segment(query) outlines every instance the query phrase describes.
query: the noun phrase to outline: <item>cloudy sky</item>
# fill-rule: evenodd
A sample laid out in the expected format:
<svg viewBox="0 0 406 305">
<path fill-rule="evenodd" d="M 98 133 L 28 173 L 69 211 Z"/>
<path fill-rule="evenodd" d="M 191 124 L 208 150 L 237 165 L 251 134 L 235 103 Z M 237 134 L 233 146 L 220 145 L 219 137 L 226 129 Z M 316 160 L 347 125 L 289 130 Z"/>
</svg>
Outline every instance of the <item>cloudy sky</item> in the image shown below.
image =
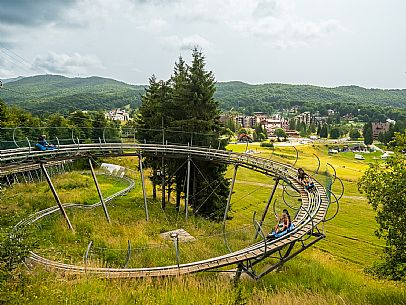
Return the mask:
<svg viewBox="0 0 406 305">
<path fill-rule="evenodd" d="M 366 87 L 389 88 L 406 88 L 406 0 L 222 0 L 13 0 L 0 0 L 0 78 L 50 73 L 71 76 L 85 76 L 96 75 L 113 78 L 134 84 L 145 84 L 153 73 L 164 80 L 170 76 L 175 60 L 181 55 L 189 60 L 192 46 L 198 45 L 206 55 L 208 68 L 214 72 L 218 81 L 239 80 L 251 83 L 267 83 L 271 82 L 331 86 L 355 84 Z"/>
</svg>

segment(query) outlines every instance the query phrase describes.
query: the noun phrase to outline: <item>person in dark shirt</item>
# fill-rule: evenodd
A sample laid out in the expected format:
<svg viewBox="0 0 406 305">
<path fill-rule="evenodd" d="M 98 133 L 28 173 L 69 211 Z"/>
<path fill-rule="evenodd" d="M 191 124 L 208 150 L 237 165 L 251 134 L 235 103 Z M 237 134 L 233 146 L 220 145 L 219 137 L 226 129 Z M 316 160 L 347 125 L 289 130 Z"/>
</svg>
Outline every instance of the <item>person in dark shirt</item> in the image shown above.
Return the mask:
<svg viewBox="0 0 406 305">
<path fill-rule="evenodd" d="M 56 148 L 51 144 L 49 144 L 46 140 L 46 136 L 44 135 L 42 135 L 38 137 L 38 141 L 35 146 L 40 150 L 42 151 L 49 150 L 53 150 Z"/>
<path fill-rule="evenodd" d="M 273 231 L 269 234 L 268 233 L 268 238 L 272 240 L 273 239 L 277 238 L 285 234 L 294 228 L 293 224 L 292 224 L 290 215 L 287 209 L 284 209 L 283 212 L 282 216 L 279 220 L 277 224 L 275 226 Z"/>
<path fill-rule="evenodd" d="M 314 187 L 314 183 L 308 174 L 301 168 L 299 168 L 298 171 L 298 179 L 301 184 L 308 190 L 310 190 Z"/>
</svg>

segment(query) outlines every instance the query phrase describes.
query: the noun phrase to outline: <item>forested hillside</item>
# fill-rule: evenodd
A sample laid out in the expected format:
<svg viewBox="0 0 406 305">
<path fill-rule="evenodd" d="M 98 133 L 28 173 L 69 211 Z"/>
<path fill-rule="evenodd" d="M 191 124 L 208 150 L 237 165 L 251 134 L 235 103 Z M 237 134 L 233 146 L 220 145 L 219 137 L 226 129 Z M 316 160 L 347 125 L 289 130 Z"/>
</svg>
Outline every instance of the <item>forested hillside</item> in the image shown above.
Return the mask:
<svg viewBox="0 0 406 305">
<path fill-rule="evenodd" d="M 270 113 L 277 109 L 285 109 L 295 105 L 301 106 L 304 110 L 336 108 L 344 109 L 349 107 L 353 110 L 358 108 L 371 110 L 371 106 L 382 108 L 391 107 L 406 109 L 406 90 L 394 89 L 390 90 L 376 89 L 367 89 L 355 86 L 348 86 L 329 88 L 306 85 L 270 84 L 251 85 L 241 82 L 218 82 L 215 97 L 220 103 L 220 108 L 225 111 L 234 110 L 248 114 L 257 111 L 264 111 Z M 71 78 L 55 75 L 40 75 L 25 78 L 6 84 L 0 92 L 0 96 L 7 104 L 13 104 L 33 112 L 53 112 L 58 111 L 64 113 L 71 112 L 77 109 L 88 110 L 101 110 L 130 105 L 132 109 L 140 107 L 140 98 L 144 91 L 144 85 L 131 85 L 114 80 L 100 77 L 76 78 Z"/>
<path fill-rule="evenodd" d="M 228 82 L 226 83 L 218 83 L 216 96 L 221 102 L 222 109 L 227 110 L 234 109 L 241 112 L 250 113 L 254 111 L 265 111 L 270 112 L 274 109 L 283 109 L 295 105 L 311 107 L 313 105 L 324 104 L 327 108 L 337 104 L 364 105 L 386 107 L 406 108 L 406 89 L 401 90 L 397 89 L 392 90 L 374 89 L 370 89 L 354 86 L 346 86 L 333 88 L 329 88 L 306 85 L 272 84 L 251 85 L 240 82 Z"/>
<path fill-rule="evenodd" d="M 100 77 L 76 78 L 69 78 L 57 75 L 40 75 L 29 77 L 5 84 L 0 93 L 0 97 L 8 104 L 15 105 L 35 113 L 48 112 L 56 112 L 67 113 L 78 109 L 85 110 L 102 110 L 129 105 L 133 108 L 139 108 L 141 96 L 144 91 L 144 86 L 135 86 L 114 80 Z"/>
</svg>

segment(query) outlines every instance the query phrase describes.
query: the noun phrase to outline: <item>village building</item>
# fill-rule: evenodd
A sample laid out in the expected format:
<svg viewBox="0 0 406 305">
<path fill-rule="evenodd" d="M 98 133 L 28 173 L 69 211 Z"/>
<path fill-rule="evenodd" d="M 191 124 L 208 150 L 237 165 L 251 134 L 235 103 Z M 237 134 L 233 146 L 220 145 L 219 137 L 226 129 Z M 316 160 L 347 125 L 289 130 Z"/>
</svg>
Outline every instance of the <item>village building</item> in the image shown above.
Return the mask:
<svg viewBox="0 0 406 305">
<path fill-rule="evenodd" d="M 372 131 L 373 137 L 375 140 L 379 138 L 378 137 L 380 133 L 384 133 L 389 131 L 390 123 L 388 122 L 378 122 L 376 123 L 372 123 Z"/>
<path fill-rule="evenodd" d="M 126 122 L 130 120 L 129 113 L 128 113 L 124 110 L 119 109 L 115 109 L 106 113 L 106 118 L 113 121 L 119 121 Z"/>
</svg>

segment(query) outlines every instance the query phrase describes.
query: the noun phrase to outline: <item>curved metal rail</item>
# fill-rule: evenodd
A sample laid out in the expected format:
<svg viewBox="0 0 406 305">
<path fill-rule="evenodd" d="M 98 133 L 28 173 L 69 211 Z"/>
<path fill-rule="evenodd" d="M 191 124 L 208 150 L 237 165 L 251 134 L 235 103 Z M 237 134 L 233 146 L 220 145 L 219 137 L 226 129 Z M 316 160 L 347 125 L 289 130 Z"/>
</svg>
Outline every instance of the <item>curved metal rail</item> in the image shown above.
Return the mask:
<svg viewBox="0 0 406 305">
<path fill-rule="evenodd" d="M 80 266 L 61 263 L 50 260 L 31 252 L 30 261 L 44 266 L 48 269 L 59 270 L 69 273 L 79 274 L 84 273 L 97 275 L 110 278 L 125 278 L 169 276 L 198 272 L 244 262 L 268 256 L 286 246 L 290 248 L 297 241 L 301 241 L 304 237 L 312 232 L 318 224 L 322 223 L 325 218 L 329 204 L 324 187 L 316 181 L 314 190 L 310 193 L 297 181 L 297 169 L 289 165 L 263 158 L 221 150 L 214 150 L 210 148 L 205 148 L 186 146 L 127 143 L 108 143 L 86 144 L 77 143 L 73 145 L 60 145 L 57 150 L 43 152 L 30 150 L 23 148 L 4 150 L 0 152 L 0 176 L 4 176 L 12 172 L 20 172 L 36 166 L 37 159 L 49 158 L 55 160 L 72 159 L 72 157 L 105 156 L 136 156 L 140 154 L 149 155 L 165 154 L 174 158 L 184 157 L 189 155 L 194 158 L 201 158 L 223 163 L 236 164 L 270 176 L 279 177 L 299 192 L 302 204 L 293 221 L 295 228 L 286 234 L 272 241 L 263 240 L 245 248 L 220 256 L 185 264 L 158 267 L 134 268 L 103 268 Z M 17 225 L 25 225 L 53 212 L 53 208 L 49 208 L 33 215 L 30 219 L 22 222 Z M 318 238 L 323 238 L 324 234 L 320 234 Z"/>
</svg>

